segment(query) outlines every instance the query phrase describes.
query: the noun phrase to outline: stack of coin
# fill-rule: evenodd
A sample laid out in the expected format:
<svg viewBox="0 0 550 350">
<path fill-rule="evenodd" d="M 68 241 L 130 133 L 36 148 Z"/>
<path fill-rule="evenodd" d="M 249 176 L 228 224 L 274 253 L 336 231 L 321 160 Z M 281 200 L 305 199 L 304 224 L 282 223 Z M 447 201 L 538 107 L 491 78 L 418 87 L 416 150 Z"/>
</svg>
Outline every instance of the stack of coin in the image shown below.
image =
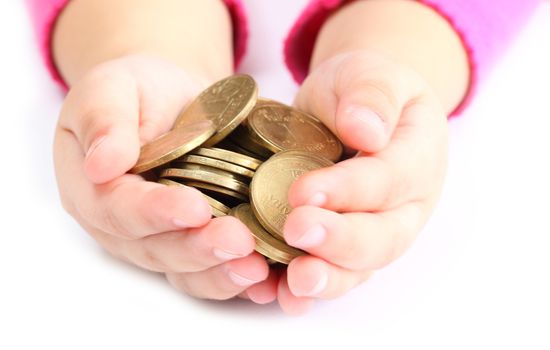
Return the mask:
<svg viewBox="0 0 550 350">
<path fill-rule="evenodd" d="M 213 216 L 233 215 L 239 219 L 250 229 L 256 240 L 256 250 L 271 261 L 287 264 L 295 257 L 305 253 L 301 250 L 288 246 L 283 239 L 283 225 L 291 209 L 287 199 L 288 190 L 296 178 L 309 171 L 329 166 L 340 159 L 343 148 L 338 139 L 315 117 L 278 102 L 257 97 L 257 86 L 253 79 L 246 75 L 234 75 L 218 82 L 206 89 L 178 116 L 171 131 L 142 147 L 139 160 L 131 172 L 157 178 L 158 182 L 168 186 L 191 186 L 202 192 L 212 209 Z"/>
<path fill-rule="evenodd" d="M 233 207 L 241 203 L 248 202 L 250 191 L 249 186 L 256 170 L 263 161 L 238 153 L 218 148 L 198 148 L 170 163 L 168 167 L 160 172 L 161 180 L 168 179 L 199 189 L 209 200 L 215 200 L 220 202 L 226 207 L 219 210 L 220 205 L 212 206 L 214 216 L 227 215 L 229 211 L 228 207 Z"/>
</svg>

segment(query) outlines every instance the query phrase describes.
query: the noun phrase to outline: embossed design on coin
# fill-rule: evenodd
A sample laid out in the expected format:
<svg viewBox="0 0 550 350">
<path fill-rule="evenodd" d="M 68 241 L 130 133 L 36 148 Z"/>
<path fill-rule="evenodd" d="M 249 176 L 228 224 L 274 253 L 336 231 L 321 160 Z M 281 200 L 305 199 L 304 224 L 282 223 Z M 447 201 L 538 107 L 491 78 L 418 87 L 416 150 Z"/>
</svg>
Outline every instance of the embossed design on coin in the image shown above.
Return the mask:
<svg viewBox="0 0 550 350">
<path fill-rule="evenodd" d="M 283 239 L 283 227 L 287 217 L 291 210 L 291 207 L 288 202 L 288 192 L 293 182 L 300 176 L 307 172 L 332 165 L 333 163 L 322 157 L 301 151 L 290 150 L 278 153 L 262 164 L 256 172 L 250 187 L 250 198 L 253 210 L 258 220 L 267 231 L 279 239 Z"/>
<path fill-rule="evenodd" d="M 253 108 L 256 102 L 258 90 L 255 82 L 250 76 L 241 74 L 231 76 L 215 83 L 204 91 L 184 110 L 180 114 L 175 123 L 174 128 L 183 127 L 189 123 L 201 120 L 211 120 L 214 124 L 216 128 L 216 133 L 203 146 L 208 147 L 214 145 L 222 140 L 244 120 Z"/>
<path fill-rule="evenodd" d="M 141 147 L 139 158 L 135 166 L 130 171 L 130 173 L 137 174 L 142 173 L 146 171 L 163 165 L 191 151 L 199 146 L 215 133 L 215 128 L 212 122 L 205 120 L 200 121 L 188 124 L 184 127 L 172 130 L 149 143 Z"/>
<path fill-rule="evenodd" d="M 243 125 L 241 125 L 232 132 L 228 138 L 228 141 L 234 144 L 243 149 L 249 153 L 260 159 L 265 160 L 273 155 L 273 151 L 264 146 L 263 142 L 248 128 Z"/>
<path fill-rule="evenodd" d="M 252 111 L 247 120 L 249 128 L 252 134 L 256 135 L 256 140 L 262 143 L 263 146 L 275 153 L 283 150 L 296 149 L 320 155 L 332 161 L 338 161 L 342 155 L 343 147 L 341 143 L 333 133 L 316 118 L 306 113 L 274 101 L 261 101 Z"/>
<path fill-rule="evenodd" d="M 245 203 L 234 208 L 230 211 L 230 215 L 234 216 L 243 222 L 249 229 L 255 238 L 256 244 L 255 250 L 264 256 L 274 261 L 287 264 L 294 258 L 306 254 L 303 251 L 288 245 L 283 241 L 277 239 L 269 234 L 262 226 L 254 216 L 254 215 L 249 204 Z"/>
</svg>

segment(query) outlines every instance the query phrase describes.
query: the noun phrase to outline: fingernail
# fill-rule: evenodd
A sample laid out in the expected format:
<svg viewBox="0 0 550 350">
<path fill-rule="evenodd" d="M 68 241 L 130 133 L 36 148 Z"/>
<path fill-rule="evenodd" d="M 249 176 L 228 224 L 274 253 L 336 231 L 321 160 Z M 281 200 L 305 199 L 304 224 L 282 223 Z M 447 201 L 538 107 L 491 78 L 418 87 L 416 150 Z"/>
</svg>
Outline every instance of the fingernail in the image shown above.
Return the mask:
<svg viewBox="0 0 550 350">
<path fill-rule="evenodd" d="M 311 248 L 320 245 L 324 240 L 326 236 L 326 230 L 321 224 L 317 224 L 312 227 L 308 229 L 305 233 L 294 242 L 288 242 L 293 246 L 304 249 Z"/>
<path fill-rule="evenodd" d="M 324 291 L 327 286 L 328 282 L 328 277 L 327 273 L 323 272 L 320 277 L 318 281 L 313 288 L 309 291 L 305 293 L 302 296 L 314 297 L 320 294 Z"/>
<path fill-rule="evenodd" d="M 175 217 L 172 221 L 175 226 L 183 229 L 191 227 L 191 226 L 184 221 L 180 219 L 176 218 Z"/>
<path fill-rule="evenodd" d="M 260 281 L 251 280 L 232 271 L 228 272 L 229 277 L 232 281 L 234 283 L 237 285 L 245 287 L 245 286 L 249 286 L 258 282 Z"/>
<path fill-rule="evenodd" d="M 244 257 L 244 255 L 240 254 L 233 253 L 228 251 L 216 248 L 213 249 L 213 254 L 218 258 L 221 260 L 226 261 Z"/>
<path fill-rule="evenodd" d="M 306 204 L 308 205 L 315 206 L 320 206 L 324 205 L 327 201 L 327 196 L 326 194 L 321 192 L 318 192 L 309 198 L 309 199 Z"/>
<path fill-rule="evenodd" d="M 348 115 L 364 124 L 368 125 L 370 129 L 378 133 L 383 134 L 386 132 L 386 126 L 384 120 L 378 114 L 374 112 L 370 109 L 366 107 L 357 105 L 353 105 L 348 107 L 346 111 Z"/>
<path fill-rule="evenodd" d="M 95 140 L 94 141 L 90 146 L 86 154 L 86 159 L 92 156 L 92 155 L 99 146 L 104 142 L 107 137 L 107 135 L 103 135 Z"/>
</svg>

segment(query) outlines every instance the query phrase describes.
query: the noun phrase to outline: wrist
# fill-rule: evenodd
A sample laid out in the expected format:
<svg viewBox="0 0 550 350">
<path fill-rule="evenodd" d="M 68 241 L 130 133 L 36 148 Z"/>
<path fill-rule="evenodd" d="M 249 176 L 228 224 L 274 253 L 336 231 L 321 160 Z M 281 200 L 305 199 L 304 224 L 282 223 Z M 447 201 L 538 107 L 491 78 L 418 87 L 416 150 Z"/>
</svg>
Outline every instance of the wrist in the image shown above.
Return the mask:
<svg viewBox="0 0 550 350">
<path fill-rule="evenodd" d="M 467 54 L 457 34 L 444 18 L 424 5 L 410 0 L 371 0 L 367 1 L 356 1 L 342 8 L 328 19 L 321 30 L 316 41 L 310 66 L 310 70 L 314 69 L 323 62 L 337 55 L 358 50 L 373 52 L 401 65 L 407 66 L 418 73 L 431 87 L 445 109 L 449 113 L 458 106 L 466 94 L 469 83 L 469 70 Z"/>
<path fill-rule="evenodd" d="M 144 52 L 130 52 L 121 56 L 101 62 L 89 68 L 82 77 L 82 78 L 74 82 L 75 84 L 90 77 L 107 77 L 115 72 L 115 74 L 121 74 L 132 80 L 137 84 L 143 83 L 160 88 L 164 88 L 163 84 L 158 84 L 156 76 L 170 74 L 181 81 L 184 81 L 196 91 L 200 91 L 212 84 L 217 80 L 211 74 L 203 73 L 199 67 L 190 65 L 184 66 L 175 64 L 172 60 L 167 59 L 157 54 L 152 54 Z"/>
<path fill-rule="evenodd" d="M 206 0 L 198 2 L 190 0 L 172 1 L 164 0 L 153 2 L 146 0 L 119 0 L 115 2 L 107 0 L 83 0 L 69 3 L 57 20 L 52 40 L 53 55 L 57 68 L 67 83 L 71 85 L 89 70 L 104 62 L 133 55 L 149 55 L 159 57 L 171 62 L 193 75 L 202 77 L 206 81 L 216 80 L 231 73 L 233 68 L 232 35 L 231 21 L 227 9 L 221 0 Z"/>
</svg>

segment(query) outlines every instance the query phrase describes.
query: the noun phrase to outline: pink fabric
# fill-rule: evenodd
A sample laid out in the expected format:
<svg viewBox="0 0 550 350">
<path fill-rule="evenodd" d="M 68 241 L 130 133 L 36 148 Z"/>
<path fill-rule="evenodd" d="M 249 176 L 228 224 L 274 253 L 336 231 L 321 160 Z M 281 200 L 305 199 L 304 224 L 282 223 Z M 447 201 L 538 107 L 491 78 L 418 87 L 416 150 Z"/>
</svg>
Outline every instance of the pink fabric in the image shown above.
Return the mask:
<svg viewBox="0 0 550 350">
<path fill-rule="evenodd" d="M 68 1 L 69 0 L 27 0 L 31 16 L 35 27 L 38 43 L 46 65 L 54 80 L 64 86 L 65 84 L 54 63 L 50 47 L 51 40 L 49 39 L 57 17 Z"/>
<path fill-rule="evenodd" d="M 469 56 L 471 71 L 470 91 L 461 105 L 452 115 L 458 114 L 468 103 L 474 94 L 480 80 L 484 77 L 494 61 L 510 41 L 541 0 L 467 0 L 418 0 L 444 16 L 457 32 L 461 38 Z M 328 17 L 341 7 L 354 0 L 313 0 L 308 5 L 292 28 L 286 40 L 284 49 L 285 61 L 294 79 L 300 83 L 306 78 L 315 41 L 321 27 Z"/>
<path fill-rule="evenodd" d="M 461 106 L 452 114 L 457 114 L 471 98 L 478 85 L 479 80 L 483 78 L 494 61 L 510 41 L 514 34 L 541 0 L 499 0 L 496 5 L 494 0 L 418 0 L 441 14 L 455 29 L 461 38 L 469 56 L 471 71 L 471 80 L 469 92 Z M 307 75 L 314 44 L 321 27 L 328 17 L 344 5 L 355 0 L 312 0 L 305 9 L 290 31 L 284 46 L 285 61 L 296 82 L 301 83 Z M 51 34 L 57 17 L 69 0 L 27 0 L 35 25 L 40 46 L 47 66 L 55 80 L 63 84 L 63 80 L 56 68 L 51 53 Z M 231 14 L 234 30 L 234 50 L 236 66 L 245 54 L 248 31 L 245 10 L 240 0 L 224 0 Z"/>
<path fill-rule="evenodd" d="M 51 50 L 51 35 L 57 18 L 65 6 L 68 4 L 69 0 L 26 0 L 35 28 L 41 52 L 47 67 L 55 81 L 66 87 L 66 85 L 56 67 L 53 58 Z M 235 65 L 238 66 L 242 59 L 246 51 L 246 45 L 248 34 L 248 29 L 245 10 L 241 0 L 223 0 L 229 10 L 233 26 L 234 51 Z"/>
</svg>

